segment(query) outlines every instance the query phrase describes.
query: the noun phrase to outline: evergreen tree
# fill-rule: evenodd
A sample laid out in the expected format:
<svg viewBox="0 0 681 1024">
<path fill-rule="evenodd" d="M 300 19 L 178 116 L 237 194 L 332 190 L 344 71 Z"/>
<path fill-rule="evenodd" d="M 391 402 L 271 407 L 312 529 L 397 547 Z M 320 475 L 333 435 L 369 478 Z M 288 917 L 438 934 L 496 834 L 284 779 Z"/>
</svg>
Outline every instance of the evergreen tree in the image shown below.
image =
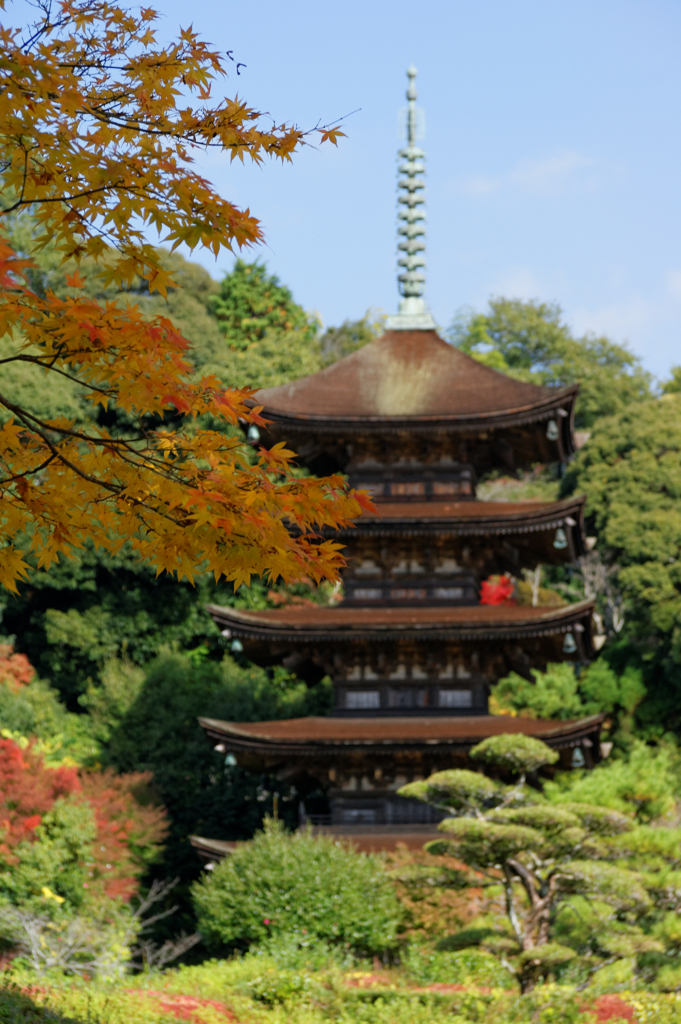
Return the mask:
<svg viewBox="0 0 681 1024">
<path fill-rule="evenodd" d="M 634 824 L 633 816 L 610 807 L 563 798 L 564 802 L 548 804 L 536 773 L 557 761 L 558 754 L 536 738 L 508 734 L 487 739 L 472 749 L 470 757 L 483 763 L 493 777 L 469 770 L 448 770 L 402 787 L 399 794 L 435 805 L 449 814 L 439 825 L 444 837 L 425 846 L 429 852 L 457 857 L 467 870 L 443 872 L 446 884 L 461 888 L 487 889 L 506 912 L 485 929 L 470 928 L 469 942 L 497 954 L 516 976 L 524 992 L 530 991 L 541 977 L 567 970 L 584 982 L 603 967 L 620 959 L 633 958 L 639 972 L 650 980 L 659 977 L 664 985 L 678 984 L 677 935 L 672 917 L 679 911 L 681 829 Z M 513 786 L 503 784 L 508 777 L 517 777 Z M 465 933 L 457 937 L 463 946 Z"/>
<path fill-rule="evenodd" d="M 597 537 L 597 547 L 606 563 L 616 568 L 617 583 L 626 598 L 624 625 L 616 640 L 605 649 L 609 660 L 618 673 L 631 660 L 643 668 L 648 697 L 637 710 L 638 722 L 659 735 L 667 729 L 681 730 L 681 510 L 681 397 L 673 392 L 658 400 L 636 403 L 616 415 L 599 421 L 586 445 L 569 466 L 563 482 L 563 493 L 586 493 L 589 528 Z"/>
</svg>

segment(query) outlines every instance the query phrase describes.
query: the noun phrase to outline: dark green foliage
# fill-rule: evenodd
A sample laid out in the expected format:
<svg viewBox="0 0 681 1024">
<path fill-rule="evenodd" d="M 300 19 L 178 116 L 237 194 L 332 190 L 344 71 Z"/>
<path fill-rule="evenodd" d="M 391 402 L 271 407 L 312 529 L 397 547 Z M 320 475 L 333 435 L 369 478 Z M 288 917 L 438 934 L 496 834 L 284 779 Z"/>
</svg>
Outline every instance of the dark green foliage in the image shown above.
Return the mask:
<svg viewBox="0 0 681 1024">
<path fill-rule="evenodd" d="M 196 884 L 193 890 L 200 930 L 209 943 L 246 947 L 276 934 L 305 933 L 367 953 L 377 953 L 395 946 L 401 910 L 381 862 L 377 858 L 357 853 L 333 839 L 302 832 L 287 835 L 280 822 L 269 820 L 252 841 L 221 862 L 210 875 Z"/>
<path fill-rule="evenodd" d="M 578 429 L 589 429 L 599 418 L 624 410 L 632 403 L 650 396 L 650 376 L 641 366 L 639 359 L 625 347 L 602 337 L 585 336 L 576 339 L 563 321 L 559 305 L 495 297 L 491 300 L 488 313 L 466 312 L 455 319 L 448 332 L 451 341 L 463 350 L 496 369 L 518 379 L 558 387 L 579 383 L 580 389 L 575 422 Z"/>
<path fill-rule="evenodd" d="M 647 696 L 636 711 L 637 722 L 652 734 L 681 729 L 681 445 L 681 398 L 674 392 L 657 401 L 642 402 L 597 424 L 589 441 L 568 468 L 562 491 L 587 493 L 587 513 L 604 561 L 618 566 L 617 582 L 626 600 L 624 627 L 614 649 L 607 648 L 608 661 L 617 669 L 617 660 L 642 667 Z"/>
<path fill-rule="evenodd" d="M 174 645 L 190 650 L 206 640 L 217 648 L 218 632 L 204 606 L 208 600 L 230 600 L 230 585 L 217 593 L 211 579 L 200 577 L 195 588 L 185 582 L 179 583 L 165 575 L 156 577 L 152 569 L 140 563 L 132 553 L 123 551 L 117 558 L 89 548 L 76 558 L 54 566 L 49 573 L 34 569 L 27 584 L 21 586 L 19 599 L 8 599 L 2 619 L 5 632 L 16 635 L 16 649 L 27 654 L 41 676 L 50 680 L 74 711 L 78 708 L 77 700 L 98 677 L 109 659 L 122 657 L 137 665 L 144 665 L 157 655 L 160 648 Z"/>
</svg>

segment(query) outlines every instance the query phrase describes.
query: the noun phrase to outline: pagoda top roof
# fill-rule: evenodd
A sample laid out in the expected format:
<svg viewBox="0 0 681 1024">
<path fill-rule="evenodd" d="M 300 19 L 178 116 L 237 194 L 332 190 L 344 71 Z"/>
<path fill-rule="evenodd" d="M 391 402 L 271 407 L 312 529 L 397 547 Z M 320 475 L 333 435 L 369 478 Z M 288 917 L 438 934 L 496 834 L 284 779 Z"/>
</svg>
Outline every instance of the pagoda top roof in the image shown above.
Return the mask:
<svg viewBox="0 0 681 1024">
<path fill-rule="evenodd" d="M 467 749 L 488 737 L 503 734 L 521 734 L 538 737 L 552 747 L 571 746 L 598 731 L 605 715 L 599 714 L 578 720 L 556 721 L 492 715 L 457 717 L 412 717 L 376 718 L 315 717 L 248 723 L 199 718 L 199 723 L 211 739 L 218 740 L 231 750 L 290 755 L 296 752 L 311 754 L 323 750 L 333 754 L 354 749 L 366 752 L 375 746 L 384 754 L 387 747 L 427 747 L 433 753 L 442 747 Z"/>
<path fill-rule="evenodd" d="M 293 382 L 255 392 L 253 403 L 264 407 L 265 416 L 294 425 L 351 425 L 360 421 L 363 426 L 400 425 L 411 426 L 420 421 L 435 425 L 442 423 L 460 427 L 502 425 L 547 419 L 561 408 L 569 418 L 578 389 L 577 385 L 558 390 L 515 380 L 483 364 L 442 339 L 435 330 L 388 330 L 382 336 L 323 370 Z"/>
<path fill-rule="evenodd" d="M 305 606 L 292 605 L 281 608 L 254 611 L 207 605 L 207 609 L 217 624 L 238 636 L 278 640 L 294 639 L 298 641 L 388 639 L 398 634 L 403 639 L 499 639 L 526 636 L 544 636 L 567 632 L 577 627 L 578 632 L 587 632 L 587 647 L 594 601 L 590 600 L 564 606 L 484 605 L 434 607 L 428 606 L 368 608 Z"/>
</svg>

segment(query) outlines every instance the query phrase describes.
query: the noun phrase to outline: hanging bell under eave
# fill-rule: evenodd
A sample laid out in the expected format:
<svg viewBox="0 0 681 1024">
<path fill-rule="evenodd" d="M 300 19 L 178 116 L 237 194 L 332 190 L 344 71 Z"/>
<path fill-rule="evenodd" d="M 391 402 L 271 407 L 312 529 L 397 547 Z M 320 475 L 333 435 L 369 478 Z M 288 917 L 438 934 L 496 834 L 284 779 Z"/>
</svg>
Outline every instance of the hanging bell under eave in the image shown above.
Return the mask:
<svg viewBox="0 0 681 1024">
<path fill-rule="evenodd" d="M 585 767 L 585 760 L 583 750 L 579 747 L 575 747 L 573 751 L 571 762 L 571 768 L 581 768 Z"/>
<path fill-rule="evenodd" d="M 560 550 L 567 548 L 568 542 L 567 536 L 565 530 L 562 528 L 557 528 L 553 544 L 553 548 Z"/>
<path fill-rule="evenodd" d="M 233 653 L 239 653 L 243 652 L 243 645 L 240 640 L 236 639 L 232 643 L 230 648 Z"/>
<path fill-rule="evenodd" d="M 546 433 L 546 437 L 551 441 L 557 441 L 559 436 L 558 426 L 555 420 L 551 419 L 548 423 Z"/>
<path fill-rule="evenodd" d="M 577 645 L 574 637 L 572 632 L 568 632 L 565 637 L 563 647 L 563 652 L 567 654 L 574 654 L 577 650 Z"/>
<path fill-rule="evenodd" d="M 257 443 L 260 439 L 260 432 L 255 424 L 251 424 L 249 427 L 247 436 L 249 441 L 253 443 Z"/>
</svg>

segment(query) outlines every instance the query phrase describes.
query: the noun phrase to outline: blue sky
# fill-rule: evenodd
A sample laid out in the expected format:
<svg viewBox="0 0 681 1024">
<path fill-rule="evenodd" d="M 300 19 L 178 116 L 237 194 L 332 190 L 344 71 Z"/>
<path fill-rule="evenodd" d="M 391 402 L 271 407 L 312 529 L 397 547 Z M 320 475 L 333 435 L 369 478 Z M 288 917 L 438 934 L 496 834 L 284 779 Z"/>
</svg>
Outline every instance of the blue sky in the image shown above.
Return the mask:
<svg viewBox="0 0 681 1024">
<path fill-rule="evenodd" d="M 428 176 L 427 299 L 439 324 L 446 325 L 461 306 L 483 309 L 492 294 L 557 301 L 574 330 L 600 332 L 630 345 L 651 372 L 662 377 L 681 360 L 681 3 L 677 0 L 463 0 L 346 0 L 340 5 L 311 0 L 157 1 L 167 36 L 189 23 L 217 48 L 231 51 L 246 66 L 239 77 L 232 73 L 225 86 L 275 117 L 308 128 L 359 108 L 346 122 L 347 140 L 303 152 L 291 166 L 240 167 L 213 153 L 197 163 L 229 199 L 248 206 L 261 219 L 268 242 L 259 253 L 307 309 L 316 310 L 326 325 L 361 316 L 369 306 L 395 311 L 395 175 L 399 109 L 404 106 L 405 70 L 412 61 L 418 68 L 419 104 L 425 109 Z M 195 257 L 219 277 L 232 262 L 196 252 Z"/>
</svg>

